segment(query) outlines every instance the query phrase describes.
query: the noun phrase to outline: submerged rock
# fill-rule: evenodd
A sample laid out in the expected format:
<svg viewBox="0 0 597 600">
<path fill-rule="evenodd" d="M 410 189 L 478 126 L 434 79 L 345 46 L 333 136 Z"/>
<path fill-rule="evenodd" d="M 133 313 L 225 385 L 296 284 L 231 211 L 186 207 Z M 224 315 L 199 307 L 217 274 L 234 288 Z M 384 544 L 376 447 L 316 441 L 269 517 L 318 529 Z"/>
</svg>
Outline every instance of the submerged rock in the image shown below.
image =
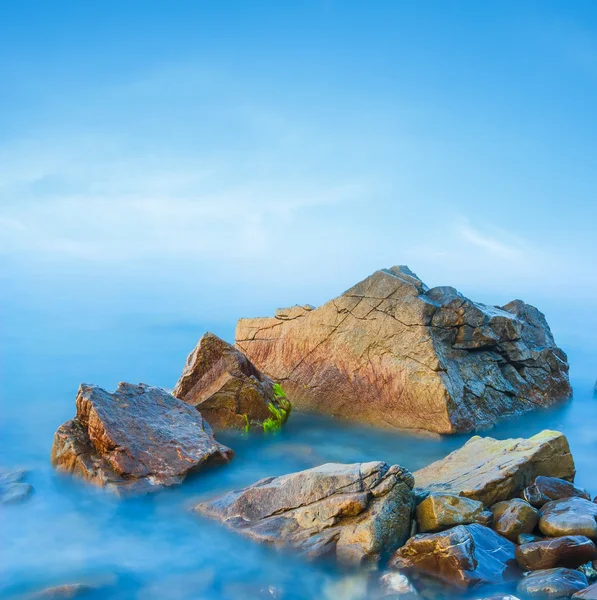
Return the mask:
<svg viewBox="0 0 597 600">
<path fill-rule="evenodd" d="M 342 562 L 359 563 L 366 559 L 377 559 L 381 552 L 390 552 L 405 542 L 410 532 L 414 500 L 412 491 L 413 477 L 408 471 L 396 465 L 390 466 L 382 462 L 346 464 L 330 463 L 311 469 L 278 477 L 266 478 L 246 488 L 197 505 L 197 511 L 221 521 L 229 527 L 257 540 L 277 545 L 293 547 L 310 557 L 332 555 Z"/>
<path fill-rule="evenodd" d="M 326 413 L 380 426 L 445 433 L 466 432 L 490 426 L 501 418 L 552 404 L 571 395 L 566 354 L 555 344 L 544 314 L 519 299 L 499 308 L 470 301 L 452 287 L 428 288 L 408 267 L 398 266 L 376 272 L 338 297 L 313 310 L 278 311 L 274 318 L 240 319 L 236 332 L 236 344 L 258 367 L 275 380 L 283 381 L 293 402 L 300 410 Z"/>
<path fill-rule="evenodd" d="M 591 600 L 597 600 L 597 584 L 593 584 L 573 594 L 572 598 L 576 599 Z"/>
<path fill-rule="evenodd" d="M 414 473 L 417 488 L 425 488 L 434 493 L 447 493 L 459 495 L 478 500 L 489 506 L 497 502 L 510 499 L 516 496 L 532 481 L 539 475 L 548 475 L 570 480 L 574 480 L 575 470 L 574 463 L 566 437 L 560 432 L 546 430 L 528 439 L 520 438 L 501 440 L 485 437 L 474 436 L 464 445 L 444 458 Z"/>
<path fill-rule="evenodd" d="M 182 374 L 173 392 L 174 396 L 196 407 L 215 430 L 231 428 L 246 430 L 253 428 L 266 429 L 275 429 L 281 426 L 287 419 L 291 406 L 281 387 L 260 372 L 250 360 L 240 351 L 213 334 L 206 333 L 189 356 Z"/>
<path fill-rule="evenodd" d="M 406 544 L 397 551 L 390 561 L 390 567 L 398 569 L 413 569 L 438 578 L 450 584 L 465 588 L 486 584 L 500 584 L 513 580 L 519 573 L 515 557 L 515 545 L 489 528 L 476 524 L 461 525 L 440 533 L 416 535 L 408 540 Z"/>
<path fill-rule="evenodd" d="M 578 571 L 564 568 L 556 568 L 552 569 L 533 571 L 526 575 L 519 584 L 517 589 L 519 593 L 526 597 L 553 600 L 561 598 L 569 598 L 575 593 L 587 587 L 588 583 L 585 576 Z"/>
<path fill-rule="evenodd" d="M 419 594 L 413 584 L 406 575 L 398 572 L 391 572 L 381 576 L 379 580 L 379 586 L 382 592 L 386 596 L 400 596 L 401 599 L 412 598 L 418 598 Z"/>
<path fill-rule="evenodd" d="M 50 587 L 28 595 L 26 598 L 29 600 L 63 600 L 77 598 L 82 598 L 94 595 L 98 588 L 88 584 L 76 583 Z"/>
<path fill-rule="evenodd" d="M 573 497 L 548 502 L 541 508 L 540 513 L 539 529 L 544 535 L 554 537 L 570 535 L 582 535 L 590 538 L 597 539 L 597 504 L 583 498 Z"/>
<path fill-rule="evenodd" d="M 531 485 L 524 489 L 522 495 L 525 500 L 535 507 L 539 508 L 549 501 L 572 497 L 581 497 L 590 500 L 590 495 L 586 490 L 576 487 L 573 483 L 554 477 L 538 476 Z"/>
<path fill-rule="evenodd" d="M 522 544 L 516 548 L 516 559 L 523 570 L 535 570 L 559 567 L 576 568 L 597 558 L 597 548 L 591 540 L 584 536 L 565 536 L 557 538 L 551 538 Z"/>
<path fill-rule="evenodd" d="M 532 532 L 538 524 L 539 518 L 539 512 L 525 501 L 519 498 L 515 498 L 511 500 L 498 502 L 491 507 L 494 517 L 494 528 L 498 533 L 515 542 L 518 538 L 520 534 L 528 534 Z"/>
<path fill-rule="evenodd" d="M 484 507 L 482 503 L 474 500 L 450 494 L 431 494 L 417 506 L 416 513 L 419 528 L 422 533 L 429 532 L 437 532 L 456 525 L 475 523 L 482 512 Z"/>
<path fill-rule="evenodd" d="M 20 502 L 28 497 L 33 492 L 33 487 L 22 480 L 26 477 L 26 471 L 22 470 L 6 470 L 0 468 L 0 504 L 7 504 Z"/>
<path fill-rule="evenodd" d="M 51 457 L 52 463 L 57 469 L 72 473 L 100 486 L 108 486 L 115 490 L 142 492 L 179 483 L 189 474 L 213 463 L 229 462 L 234 452 L 216 441 L 209 426 L 198 411 L 160 388 L 124 383 L 120 383 L 116 391 L 110 393 L 96 386 L 81 384 L 76 400 L 76 417 L 62 425 L 56 432 Z"/>
</svg>

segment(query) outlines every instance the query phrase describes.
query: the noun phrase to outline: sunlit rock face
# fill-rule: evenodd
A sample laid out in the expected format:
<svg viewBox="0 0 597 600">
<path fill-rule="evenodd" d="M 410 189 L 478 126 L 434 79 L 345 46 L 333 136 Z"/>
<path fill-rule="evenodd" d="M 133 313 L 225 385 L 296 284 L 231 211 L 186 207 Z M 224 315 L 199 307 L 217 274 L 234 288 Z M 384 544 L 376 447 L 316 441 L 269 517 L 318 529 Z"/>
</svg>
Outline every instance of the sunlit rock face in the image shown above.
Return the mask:
<svg viewBox="0 0 597 600">
<path fill-rule="evenodd" d="M 315 468 L 278 477 L 267 478 L 239 491 L 235 491 L 197 506 L 196 511 L 221 521 L 229 527 L 258 541 L 293 548 L 309 558 L 325 556 L 332 557 L 343 563 L 357 564 L 378 559 L 381 553 L 389 552 L 402 545 L 410 534 L 414 502 L 412 473 L 396 465 L 390 466 L 382 462 L 346 464 L 329 463 Z"/>
<path fill-rule="evenodd" d="M 408 267 L 400 266 L 376 272 L 341 295 L 318 308 L 303 306 L 278 311 L 273 318 L 241 319 L 237 325 L 236 344 L 260 370 L 283 384 L 297 409 L 335 415 L 380 426 L 445 433 L 466 432 L 490 426 L 501 418 L 548 406 L 571 395 L 566 354 L 555 344 L 544 314 L 519 299 L 499 308 L 469 300 L 452 287 L 428 288 Z"/>
<path fill-rule="evenodd" d="M 210 427 L 195 408 L 181 401 L 162 389 L 141 384 L 121 383 L 113 394 L 93 385 L 81 384 L 76 400 L 76 417 L 59 427 L 55 435 L 51 456 L 52 464 L 59 470 L 72 473 L 100 486 L 106 486 L 118 492 L 145 492 L 182 482 L 187 475 L 210 464 L 229 461 L 233 455 L 232 451 L 215 440 Z"/>
</svg>

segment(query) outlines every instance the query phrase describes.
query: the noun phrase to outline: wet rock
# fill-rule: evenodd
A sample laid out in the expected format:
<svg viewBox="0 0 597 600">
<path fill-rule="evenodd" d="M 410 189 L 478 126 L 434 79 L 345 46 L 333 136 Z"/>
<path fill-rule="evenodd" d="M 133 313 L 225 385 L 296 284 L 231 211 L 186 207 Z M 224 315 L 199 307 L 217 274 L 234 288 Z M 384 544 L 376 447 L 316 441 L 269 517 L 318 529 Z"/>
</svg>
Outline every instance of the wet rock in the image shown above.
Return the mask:
<svg viewBox="0 0 597 600">
<path fill-rule="evenodd" d="M 412 476 L 407 470 L 381 462 L 346 464 L 333 463 L 279 477 L 270 477 L 246 488 L 198 505 L 196 511 L 221 521 L 229 527 L 259 541 L 294 548 L 309 557 L 329 555 L 342 562 L 353 563 L 377 559 L 380 553 L 391 551 L 405 542 L 410 532 L 414 501 Z"/>
<path fill-rule="evenodd" d="M 554 477 L 538 476 L 531 485 L 524 489 L 522 494 L 523 498 L 533 506 L 539 508 L 549 501 L 572 497 L 581 497 L 590 500 L 590 496 L 586 490 L 576 487 L 573 483 Z"/>
<path fill-rule="evenodd" d="M 576 569 L 581 572 L 585 575 L 590 583 L 597 581 L 597 570 L 595 567 L 597 564 L 597 561 L 587 562 Z"/>
<path fill-rule="evenodd" d="M 381 590 L 385 596 L 399 596 L 402 598 L 418 598 L 419 595 L 416 589 L 408 577 L 402 573 L 394 572 L 384 574 L 380 578 L 379 583 Z"/>
<path fill-rule="evenodd" d="M 538 524 L 539 518 L 539 512 L 525 501 L 519 498 L 515 498 L 511 500 L 498 502 L 491 507 L 494 517 L 494 528 L 498 533 L 515 542 L 520 534 L 528 534 L 532 532 Z"/>
<path fill-rule="evenodd" d="M 431 494 L 417 506 L 416 514 L 420 532 L 437 532 L 448 528 L 457 525 L 474 523 L 484 508 L 482 503 L 474 500 L 450 494 Z"/>
<path fill-rule="evenodd" d="M 575 473 L 574 463 L 566 437 L 560 432 L 546 430 L 528 439 L 520 438 L 501 440 L 485 437 L 474 436 L 464 445 L 444 458 L 414 473 L 417 488 L 423 488 L 435 493 L 447 493 L 459 495 L 481 501 L 486 506 L 518 496 L 523 489 L 539 475 L 548 475 L 573 480 Z"/>
<path fill-rule="evenodd" d="M 476 524 L 461 525 L 440 533 L 420 534 L 408 540 L 406 544 L 397 550 L 390 562 L 390 567 L 398 569 L 413 569 L 438 578 L 448 583 L 464 588 L 484 584 L 500 584 L 513 580 L 519 573 L 515 557 L 515 547 L 513 543 L 486 527 Z"/>
<path fill-rule="evenodd" d="M 584 575 L 577 571 L 564 568 L 555 568 L 551 569 L 533 571 L 526 575 L 519 584 L 517 589 L 518 593 L 530 598 L 539 598 L 549 600 L 563 598 L 569 598 L 575 593 L 587 587 L 588 583 Z"/>
<path fill-rule="evenodd" d="M 574 599 L 593 600 L 597 600 L 597 584 L 593 584 L 573 594 L 572 598 Z"/>
<path fill-rule="evenodd" d="M 591 540 L 584 536 L 565 536 L 557 538 L 552 538 L 520 545 L 516 549 L 516 560 L 523 570 L 533 570 L 548 569 L 558 567 L 576 568 L 597 558 L 597 548 Z"/>
<path fill-rule="evenodd" d="M 487 526 L 488 527 L 492 526 L 494 518 L 493 513 L 489 510 L 485 509 L 478 514 L 475 519 L 475 522 L 481 525 Z"/>
<path fill-rule="evenodd" d="M 280 427 L 287 419 L 291 406 L 281 387 L 258 370 L 255 366 L 242 352 L 211 333 L 206 333 L 189 356 L 182 374 L 173 392 L 174 396 L 196 407 L 211 426 L 216 430 L 234 428 L 242 430 L 257 429 L 275 429 Z"/>
<path fill-rule="evenodd" d="M 0 469 L 0 504 L 4 504 L 17 503 L 27 498 L 33 492 L 33 487 L 22 480 L 26 477 L 26 471 L 22 470 L 10 470 Z"/>
<path fill-rule="evenodd" d="M 593 539 L 597 538 L 597 504 L 580 497 L 573 497 L 547 502 L 540 510 L 539 530 L 546 536 L 555 537 L 570 535 L 583 535 Z"/>
<path fill-rule="evenodd" d="M 272 318 L 240 319 L 236 332 L 236 344 L 257 367 L 275 380 L 282 381 L 295 406 L 304 411 L 322 412 L 380 426 L 447 433 L 466 432 L 490 426 L 499 419 L 552 404 L 571 395 L 566 354 L 555 344 L 544 314 L 519 299 L 499 308 L 470 301 L 451 287 L 428 288 L 408 267 L 398 266 L 376 272 L 338 297 L 313 310 L 281 310 Z"/>
<path fill-rule="evenodd" d="M 522 533 L 524 534 L 519 534 L 517 541 L 518 544 L 520 545 L 533 542 L 544 540 L 545 538 L 541 536 L 533 534 L 526 534 Z"/>
<path fill-rule="evenodd" d="M 76 401 L 76 417 L 62 425 L 56 432 L 51 457 L 52 463 L 57 469 L 74 474 L 100 486 L 107 486 L 116 491 L 144 492 L 179 483 L 189 474 L 212 464 L 230 461 L 233 455 L 232 451 L 215 440 L 210 427 L 195 408 L 179 400 L 162 389 L 148 386 L 120 383 L 116 391 L 112 394 L 96 386 L 84 384 L 80 386 Z"/>
</svg>

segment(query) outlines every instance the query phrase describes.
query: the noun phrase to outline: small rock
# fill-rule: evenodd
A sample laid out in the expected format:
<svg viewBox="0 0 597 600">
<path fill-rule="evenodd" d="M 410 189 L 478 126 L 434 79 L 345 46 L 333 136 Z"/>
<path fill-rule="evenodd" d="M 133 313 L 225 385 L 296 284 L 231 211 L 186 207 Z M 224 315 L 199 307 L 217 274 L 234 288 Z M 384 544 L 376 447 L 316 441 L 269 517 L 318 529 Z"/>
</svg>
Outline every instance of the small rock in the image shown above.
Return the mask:
<svg viewBox="0 0 597 600">
<path fill-rule="evenodd" d="M 533 542 L 544 540 L 545 538 L 541 536 L 533 534 L 521 534 L 518 536 L 517 543 L 520 545 Z"/>
<path fill-rule="evenodd" d="M 416 513 L 420 532 L 437 532 L 448 528 L 457 525 L 474 523 L 484 508 L 483 504 L 478 501 L 451 494 L 431 494 L 417 506 Z"/>
<path fill-rule="evenodd" d="M 513 543 L 486 527 L 476 524 L 461 525 L 440 533 L 421 534 L 409 539 L 405 545 L 398 549 L 390 561 L 390 567 L 398 569 L 412 569 L 440 579 L 448 583 L 464 588 L 485 584 L 500 584 L 513 580 L 519 573 L 515 557 L 515 547 Z"/>
<path fill-rule="evenodd" d="M 66 584 L 47 588 L 38 592 L 33 593 L 27 596 L 28 600 L 64 600 L 74 598 L 80 598 L 85 596 L 94 592 L 97 588 L 91 585 L 80 583 L 74 583 L 72 584 Z"/>
<path fill-rule="evenodd" d="M 528 534 L 532 532 L 538 524 L 539 518 L 539 512 L 529 504 L 522 499 L 517 498 L 510 500 L 496 503 L 491 508 L 494 518 L 494 528 L 498 533 L 515 542 L 520 534 Z"/>
<path fill-rule="evenodd" d="M 28 497 L 33 490 L 32 486 L 22 481 L 26 476 L 26 471 L 22 470 L 10 470 L 0 469 L 0 504 L 18 503 Z"/>
<path fill-rule="evenodd" d="M 571 535 L 583 535 L 592 539 L 597 538 L 597 504 L 583 498 L 573 497 L 547 502 L 540 510 L 539 530 L 546 536 L 557 537 Z"/>
<path fill-rule="evenodd" d="M 587 562 L 576 569 L 581 572 L 586 576 L 588 581 L 591 582 L 597 581 L 597 570 L 594 562 Z"/>
<path fill-rule="evenodd" d="M 213 334 L 206 332 L 188 357 L 182 374 L 173 392 L 174 396 L 196 407 L 211 426 L 216 430 L 233 428 L 245 431 L 252 429 L 270 430 L 279 428 L 287 419 L 291 406 L 281 387 L 259 371 L 251 361 L 239 350 Z"/>
<path fill-rule="evenodd" d="M 575 593 L 587 587 L 588 583 L 585 576 L 578 571 L 564 568 L 555 568 L 535 571 L 528 573 L 519 584 L 517 590 L 519 593 L 530 598 L 538 598 L 552 600 L 571 597 Z"/>
<path fill-rule="evenodd" d="M 593 584 L 573 594 L 572 598 L 574 599 L 593 600 L 597 600 L 597 584 Z"/>
<path fill-rule="evenodd" d="M 485 509 L 478 514 L 475 519 L 475 522 L 479 524 L 487 527 L 491 527 L 493 523 L 494 518 L 493 514 L 491 510 Z"/>
<path fill-rule="evenodd" d="M 516 548 L 516 556 L 518 563 L 523 570 L 536 570 L 560 567 L 575 568 L 597 558 L 597 548 L 591 540 L 584 536 L 566 536 L 562 537 L 546 539 L 521 545 Z"/>
<path fill-rule="evenodd" d="M 403 597 L 407 597 L 414 598 L 419 596 L 417 591 L 407 576 L 402 573 L 394 572 L 383 574 L 379 581 L 382 591 L 387 595 L 397 595 Z"/>
<path fill-rule="evenodd" d="M 577 487 L 572 483 L 556 477 L 538 476 L 533 483 L 523 490 L 522 496 L 530 505 L 540 508 L 547 502 L 560 499 L 572 497 L 581 497 L 590 500 L 590 496 L 586 490 Z"/>
</svg>

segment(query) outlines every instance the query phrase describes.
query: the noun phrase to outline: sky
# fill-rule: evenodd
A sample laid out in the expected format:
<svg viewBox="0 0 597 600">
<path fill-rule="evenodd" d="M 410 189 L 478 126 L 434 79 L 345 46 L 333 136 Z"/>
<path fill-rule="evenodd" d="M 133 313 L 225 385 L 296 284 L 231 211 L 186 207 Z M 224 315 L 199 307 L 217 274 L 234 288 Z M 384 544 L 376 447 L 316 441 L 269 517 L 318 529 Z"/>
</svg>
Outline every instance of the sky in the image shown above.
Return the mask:
<svg viewBox="0 0 597 600">
<path fill-rule="evenodd" d="M 379 268 L 405 263 L 430 285 L 453 285 L 474 299 L 497 305 L 520 297 L 545 311 L 557 339 L 582 365 L 582 377 L 597 377 L 597 276 L 597 3 L 590 1 L 314 1 L 38 1 L 0 2 L 0 306 L 4 330 L 24 336 L 45 327 L 129 328 L 137 320 L 165 327 L 197 322 L 231 338 L 237 318 L 272 314 L 276 307 L 302 303 L 321 304 Z"/>
</svg>

